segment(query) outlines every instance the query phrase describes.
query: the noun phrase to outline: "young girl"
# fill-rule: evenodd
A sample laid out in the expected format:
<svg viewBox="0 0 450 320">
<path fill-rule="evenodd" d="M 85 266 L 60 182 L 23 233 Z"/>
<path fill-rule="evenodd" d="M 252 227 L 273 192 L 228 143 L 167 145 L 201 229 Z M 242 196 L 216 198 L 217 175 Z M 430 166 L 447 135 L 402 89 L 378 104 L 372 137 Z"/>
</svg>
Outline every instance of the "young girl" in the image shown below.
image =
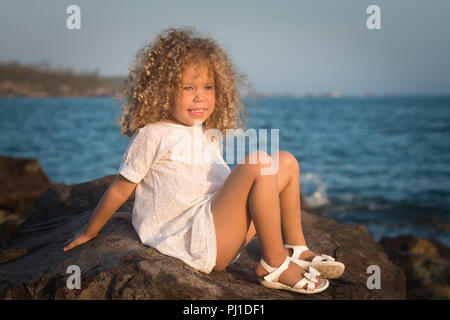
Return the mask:
<svg viewBox="0 0 450 320">
<path fill-rule="evenodd" d="M 132 137 L 119 167 L 119 174 L 101 199 L 86 228 L 65 247 L 65 252 L 94 238 L 108 220 L 135 190 L 135 200 L 132 215 L 132 223 L 142 242 L 164 254 L 180 259 L 193 268 L 205 273 L 223 270 L 237 259 L 241 251 L 257 233 L 262 249 L 262 259 L 254 270 L 261 284 L 270 288 L 287 290 L 307 294 L 321 292 L 328 287 L 329 282 L 317 276 L 321 270 L 323 277 L 336 278 L 342 274 L 344 266 L 329 256 L 318 254 L 308 249 L 302 232 L 299 187 L 299 166 L 294 156 L 281 150 L 274 157 L 259 151 L 250 153 L 231 170 L 222 158 L 220 145 L 213 129 L 224 135 L 227 129 L 239 128 L 242 124 L 240 117 L 246 114 L 235 85 L 246 76 L 236 72 L 229 58 L 213 40 L 205 37 L 196 37 L 193 30 L 186 28 L 166 30 L 139 52 L 125 84 L 123 93 L 127 100 L 120 117 L 121 133 Z M 279 160 L 276 174 L 261 174 L 261 170 L 270 166 L 274 159 Z M 192 163 L 193 152 L 211 160 L 203 163 Z M 192 150 L 192 138 L 201 136 L 198 149 Z"/>
</svg>

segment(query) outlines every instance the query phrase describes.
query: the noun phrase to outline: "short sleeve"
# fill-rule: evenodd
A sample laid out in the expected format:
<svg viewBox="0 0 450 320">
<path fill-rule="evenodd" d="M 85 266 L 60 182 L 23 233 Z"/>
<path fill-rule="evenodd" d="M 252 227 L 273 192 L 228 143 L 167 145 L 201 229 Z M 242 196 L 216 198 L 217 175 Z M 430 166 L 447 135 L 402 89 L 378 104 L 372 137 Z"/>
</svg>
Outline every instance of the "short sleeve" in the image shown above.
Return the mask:
<svg viewBox="0 0 450 320">
<path fill-rule="evenodd" d="M 147 175 L 154 160 L 157 147 L 156 139 L 151 134 L 151 130 L 145 127 L 139 129 L 132 137 L 122 158 L 119 168 L 119 173 L 131 182 L 138 183 Z"/>
</svg>

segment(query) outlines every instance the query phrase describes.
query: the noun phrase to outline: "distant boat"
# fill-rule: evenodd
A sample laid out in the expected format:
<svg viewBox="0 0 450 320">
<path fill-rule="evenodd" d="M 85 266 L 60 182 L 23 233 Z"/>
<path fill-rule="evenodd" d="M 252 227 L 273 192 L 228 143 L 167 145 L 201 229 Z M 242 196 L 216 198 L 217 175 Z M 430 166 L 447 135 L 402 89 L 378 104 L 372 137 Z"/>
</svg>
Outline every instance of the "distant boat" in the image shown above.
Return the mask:
<svg viewBox="0 0 450 320">
<path fill-rule="evenodd" d="M 329 93 L 328 96 L 334 98 L 338 98 L 342 95 L 340 93 L 336 91 L 333 91 Z"/>
</svg>

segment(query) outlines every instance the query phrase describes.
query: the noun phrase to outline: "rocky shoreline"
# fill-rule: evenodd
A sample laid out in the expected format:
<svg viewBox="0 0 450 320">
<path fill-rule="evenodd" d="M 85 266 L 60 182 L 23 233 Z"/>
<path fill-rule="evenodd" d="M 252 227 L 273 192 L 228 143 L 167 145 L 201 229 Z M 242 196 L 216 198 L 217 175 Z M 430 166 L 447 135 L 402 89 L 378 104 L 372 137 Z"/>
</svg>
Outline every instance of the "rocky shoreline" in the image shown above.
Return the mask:
<svg viewBox="0 0 450 320">
<path fill-rule="evenodd" d="M 374 241 L 364 226 L 338 223 L 330 219 L 320 218 L 302 210 L 302 220 L 305 236 L 310 247 L 314 250 L 335 256 L 347 266 L 342 278 L 330 281 L 330 288 L 318 295 L 301 295 L 264 288 L 258 282 L 252 270 L 260 258 L 261 250 L 256 237 L 243 252 L 239 260 L 222 272 L 213 272 L 208 275 L 195 271 L 180 260 L 160 254 L 157 250 L 144 246 L 140 241 L 130 222 L 122 219 L 110 219 L 96 238 L 86 244 L 66 253 L 62 249 L 65 243 L 85 226 L 99 200 L 114 178 L 110 176 L 76 185 L 53 184 L 44 178 L 36 160 L 0 157 L 0 175 L 9 187 L 0 192 L 0 210 L 7 211 L 6 220 L 0 221 L 0 299 L 277 299 L 449 299 L 449 248 L 435 241 L 411 236 L 384 239 L 379 243 Z M 81 272 L 81 289 L 69 289 L 67 282 L 70 275 L 67 267 L 78 266 Z M 367 286 L 370 275 L 368 267 L 375 265 L 380 268 L 380 289 L 371 289 Z M 133 195 L 118 211 L 132 212 Z M 27 200 L 17 201 L 23 209 L 16 211 L 11 200 L 22 197 Z M 28 189 L 19 184 L 15 186 L 7 179 L 19 181 L 21 176 Z M 40 179 L 38 184 L 33 182 L 33 174 Z M 28 197 L 21 191 L 29 190 Z M 13 196 L 7 196 L 10 190 Z"/>
<path fill-rule="evenodd" d="M 99 75 L 97 71 L 89 73 L 78 73 L 71 69 L 62 70 L 51 68 L 49 64 L 35 65 L 27 65 L 15 62 L 10 63 L 0 63 L 0 98 L 12 98 L 16 97 L 31 98 L 64 97 L 99 97 L 114 96 L 118 93 L 125 78 L 124 76 L 108 77 Z"/>
<path fill-rule="evenodd" d="M 0 156 L 0 181 L 3 181 L 0 185 L 0 248 L 5 241 L 11 237 L 15 229 L 26 220 L 34 202 L 40 193 L 47 189 L 51 184 L 48 178 L 41 168 L 36 159 L 22 159 Z"/>
</svg>

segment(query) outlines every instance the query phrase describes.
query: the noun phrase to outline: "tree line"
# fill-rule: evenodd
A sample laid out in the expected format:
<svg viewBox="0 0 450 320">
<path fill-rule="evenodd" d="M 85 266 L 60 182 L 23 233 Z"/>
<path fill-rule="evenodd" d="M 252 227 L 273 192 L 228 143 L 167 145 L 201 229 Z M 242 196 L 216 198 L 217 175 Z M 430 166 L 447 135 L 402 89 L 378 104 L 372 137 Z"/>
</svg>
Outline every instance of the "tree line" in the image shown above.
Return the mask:
<svg viewBox="0 0 450 320">
<path fill-rule="evenodd" d="M 77 72 L 71 68 L 52 68 L 48 62 L 44 61 L 34 64 L 24 64 L 15 61 L 6 63 L 0 63 L 0 97 L 55 97 L 60 96 L 64 97 L 89 96 L 113 96 L 118 93 L 125 78 L 120 76 L 110 77 L 100 76 L 97 69 L 91 72 Z"/>
</svg>

